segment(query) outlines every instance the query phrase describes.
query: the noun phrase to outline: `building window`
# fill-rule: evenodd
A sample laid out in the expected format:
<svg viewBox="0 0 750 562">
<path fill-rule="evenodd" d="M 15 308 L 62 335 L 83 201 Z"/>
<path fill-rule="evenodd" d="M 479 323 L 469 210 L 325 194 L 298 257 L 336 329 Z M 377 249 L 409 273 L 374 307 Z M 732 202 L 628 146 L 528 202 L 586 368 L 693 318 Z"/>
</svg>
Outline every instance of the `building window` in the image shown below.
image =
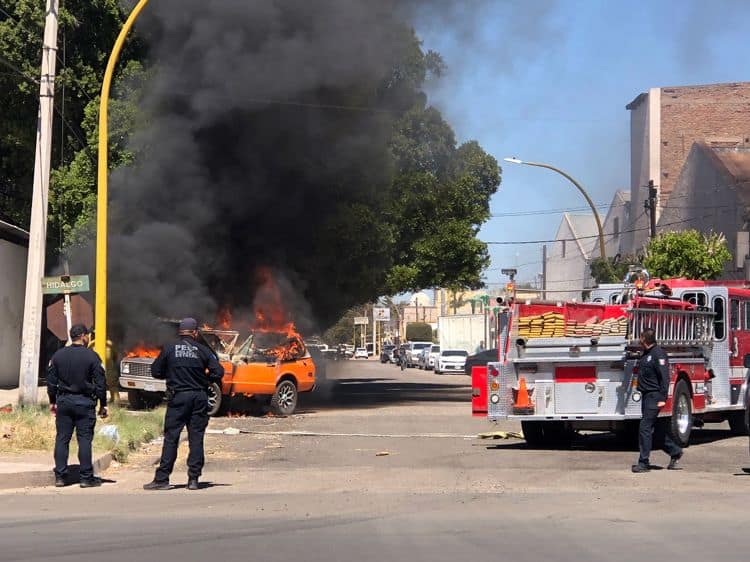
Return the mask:
<svg viewBox="0 0 750 562">
<path fill-rule="evenodd" d="M 562 240 L 562 257 L 565 258 L 566 256 L 566 241 L 564 240 Z"/>
<path fill-rule="evenodd" d="M 614 217 L 613 226 L 613 234 L 615 238 L 619 237 L 620 228 L 619 221 L 619 217 Z"/>
</svg>

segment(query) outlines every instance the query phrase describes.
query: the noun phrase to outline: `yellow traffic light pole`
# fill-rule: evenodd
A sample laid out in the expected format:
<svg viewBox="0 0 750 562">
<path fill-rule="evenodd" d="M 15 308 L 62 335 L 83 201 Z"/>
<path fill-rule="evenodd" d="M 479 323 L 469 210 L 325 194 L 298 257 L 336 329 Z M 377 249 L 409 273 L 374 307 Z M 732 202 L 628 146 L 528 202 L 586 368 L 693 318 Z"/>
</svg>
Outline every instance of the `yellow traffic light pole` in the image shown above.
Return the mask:
<svg viewBox="0 0 750 562">
<path fill-rule="evenodd" d="M 149 0 L 139 0 L 126 21 L 116 40 L 108 61 L 103 80 L 100 103 L 98 150 L 98 181 L 97 214 L 96 266 L 95 309 L 95 350 L 102 359 L 106 359 L 107 325 L 107 238 L 108 174 L 108 105 L 111 83 L 115 67 L 126 38 L 134 23 Z"/>
</svg>

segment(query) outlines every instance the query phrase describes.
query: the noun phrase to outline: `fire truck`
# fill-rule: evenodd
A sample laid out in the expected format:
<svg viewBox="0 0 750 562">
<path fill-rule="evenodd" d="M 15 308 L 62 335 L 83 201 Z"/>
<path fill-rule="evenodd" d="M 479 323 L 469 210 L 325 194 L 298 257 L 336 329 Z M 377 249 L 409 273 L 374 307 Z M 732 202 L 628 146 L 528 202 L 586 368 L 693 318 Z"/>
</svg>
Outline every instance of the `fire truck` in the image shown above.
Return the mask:
<svg viewBox="0 0 750 562">
<path fill-rule="evenodd" d="M 499 361 L 487 364 L 487 415 L 490 420 L 519 419 L 526 440 L 532 446 L 565 446 L 577 430 L 612 431 L 628 436 L 635 436 L 641 413 L 641 396 L 637 389 L 637 362 L 641 352 L 639 339 L 643 329 L 654 328 L 660 346 L 668 353 L 670 360 L 670 382 L 668 399 L 660 415 L 670 417 L 670 429 L 677 442 L 684 446 L 688 445 L 692 428 L 708 422 L 728 422 L 733 434 L 747 434 L 748 376 L 750 365 L 750 289 L 742 281 L 708 282 L 683 279 L 650 280 L 646 271 L 639 271 L 635 283 L 626 282 L 620 296 L 593 303 L 522 303 L 511 301 L 502 313 L 504 327 L 499 337 Z"/>
</svg>

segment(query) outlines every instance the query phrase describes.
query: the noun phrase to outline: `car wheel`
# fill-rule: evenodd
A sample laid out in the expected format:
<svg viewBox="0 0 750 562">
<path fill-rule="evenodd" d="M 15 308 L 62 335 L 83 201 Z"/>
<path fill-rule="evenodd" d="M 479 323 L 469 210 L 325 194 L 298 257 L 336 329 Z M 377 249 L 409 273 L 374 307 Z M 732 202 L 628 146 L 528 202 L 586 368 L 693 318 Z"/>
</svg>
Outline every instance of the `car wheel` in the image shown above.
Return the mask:
<svg viewBox="0 0 750 562">
<path fill-rule="evenodd" d="M 159 406 L 163 401 L 164 397 L 162 393 L 148 392 L 150 393 L 141 393 L 141 398 L 146 409 L 150 410 L 155 408 Z"/>
<path fill-rule="evenodd" d="M 131 410 L 141 410 L 146 408 L 145 400 L 141 391 L 139 390 L 128 390 L 128 402 Z"/>
<path fill-rule="evenodd" d="M 675 384 L 673 395 L 672 416 L 670 422 L 670 428 L 672 436 L 676 443 L 681 447 L 687 447 L 689 443 L 689 439 L 692 428 L 693 417 L 692 414 L 692 402 L 687 384 L 684 380 L 680 380 Z"/>
<path fill-rule="evenodd" d="M 275 414 L 287 416 L 292 414 L 296 408 L 298 397 L 297 387 L 293 381 L 287 379 L 280 382 L 277 387 L 275 392 L 271 400 L 271 408 Z"/>
<path fill-rule="evenodd" d="M 207 390 L 208 406 L 207 412 L 210 417 L 221 415 L 226 412 L 226 408 L 229 403 L 228 397 L 223 397 L 220 386 L 216 383 L 212 383 Z"/>
<path fill-rule="evenodd" d="M 748 396 L 745 397 L 745 407 L 744 409 L 731 412 L 726 416 L 729 423 L 731 433 L 734 435 L 748 435 L 750 432 L 750 428 L 748 425 Z"/>
</svg>

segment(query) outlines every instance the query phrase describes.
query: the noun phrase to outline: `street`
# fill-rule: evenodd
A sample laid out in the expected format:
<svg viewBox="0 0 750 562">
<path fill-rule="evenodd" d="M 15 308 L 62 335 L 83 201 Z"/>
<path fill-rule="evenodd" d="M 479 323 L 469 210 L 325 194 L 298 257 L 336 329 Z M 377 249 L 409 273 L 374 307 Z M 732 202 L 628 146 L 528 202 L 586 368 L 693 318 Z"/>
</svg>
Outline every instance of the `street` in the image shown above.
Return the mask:
<svg viewBox="0 0 750 562">
<path fill-rule="evenodd" d="M 3 562 L 44 560 L 73 561 L 179 560 L 183 562 L 214 560 L 454 560 L 486 559 L 586 561 L 655 558 L 690 560 L 741 560 L 747 558 L 741 547 L 750 480 L 741 468 L 749 466 L 747 438 L 731 437 L 725 427 L 695 430 L 695 444 L 686 450 L 683 470 L 634 475 L 629 470 L 638 455 L 607 435 L 587 435 L 577 439 L 572 450 L 530 451 L 522 440 L 477 440 L 477 433 L 499 429 L 519 430 L 515 423 L 496 426 L 470 415 L 468 378 L 461 375 L 438 375 L 414 369 L 404 371 L 372 361 L 344 361 L 331 366 L 328 385 L 303 399 L 299 413 L 287 418 L 234 417 L 213 419 L 206 440 L 207 462 L 200 492 L 185 491 L 185 447 L 183 443 L 170 492 L 143 492 L 140 486 L 151 479 L 159 448 L 153 445 L 132 456 L 130 463 L 109 469 L 103 476 L 109 481 L 101 489 L 83 490 L 76 486 L 0 492 L 4 509 L 0 518 L 0 558 Z M 658 451 L 651 461 L 665 465 L 667 457 Z M 240 434 L 220 434 L 225 427 L 240 430 Z"/>
</svg>

